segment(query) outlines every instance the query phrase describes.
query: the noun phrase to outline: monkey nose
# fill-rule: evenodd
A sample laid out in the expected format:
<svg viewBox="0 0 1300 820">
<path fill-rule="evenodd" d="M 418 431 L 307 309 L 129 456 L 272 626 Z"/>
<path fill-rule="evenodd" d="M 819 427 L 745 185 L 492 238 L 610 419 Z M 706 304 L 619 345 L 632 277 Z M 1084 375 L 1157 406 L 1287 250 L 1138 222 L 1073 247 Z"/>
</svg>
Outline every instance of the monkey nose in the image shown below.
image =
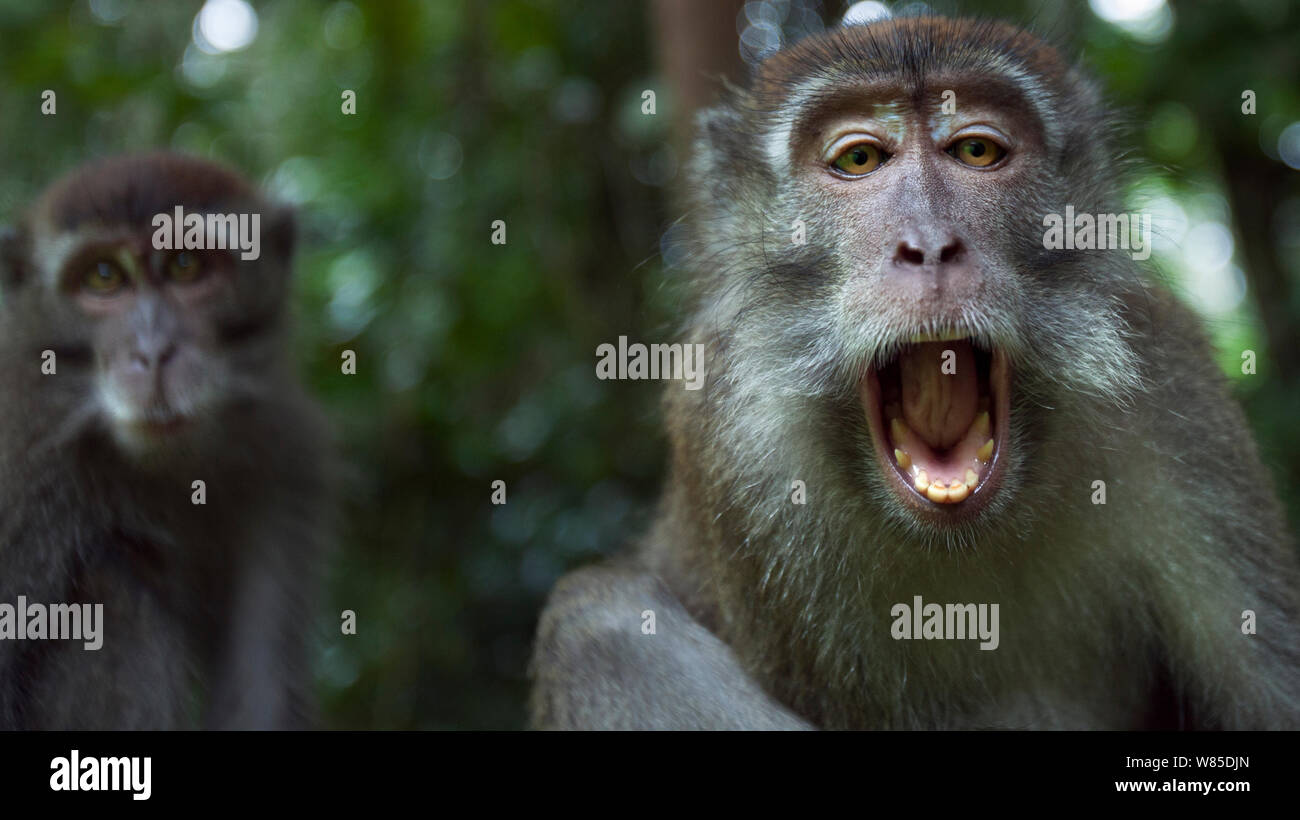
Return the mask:
<svg viewBox="0 0 1300 820">
<path fill-rule="evenodd" d="M 133 369 L 149 372 L 157 371 L 173 357 L 177 349 L 176 343 L 168 340 L 152 340 L 138 343 L 130 353 L 129 362 Z"/>
<path fill-rule="evenodd" d="M 894 265 L 902 267 L 918 267 L 944 265 L 962 262 L 965 252 L 964 245 L 960 239 L 952 237 L 942 242 L 899 241 L 893 259 Z"/>
</svg>

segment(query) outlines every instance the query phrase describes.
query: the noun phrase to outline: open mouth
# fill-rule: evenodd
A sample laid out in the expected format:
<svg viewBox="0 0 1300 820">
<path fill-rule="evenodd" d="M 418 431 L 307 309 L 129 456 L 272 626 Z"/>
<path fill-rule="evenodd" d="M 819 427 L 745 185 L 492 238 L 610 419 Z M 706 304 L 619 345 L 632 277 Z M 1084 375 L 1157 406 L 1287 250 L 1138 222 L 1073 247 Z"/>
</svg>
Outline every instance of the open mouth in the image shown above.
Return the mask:
<svg viewBox="0 0 1300 820">
<path fill-rule="evenodd" d="M 1009 406 L 1009 374 L 1005 358 L 999 351 L 986 349 L 960 333 L 913 336 L 890 363 L 866 373 L 859 394 L 871 431 L 873 443 L 890 484 L 906 503 L 919 511 L 960 516 L 982 507 L 996 490 L 1002 470 L 1001 451 L 1006 435 Z"/>
</svg>

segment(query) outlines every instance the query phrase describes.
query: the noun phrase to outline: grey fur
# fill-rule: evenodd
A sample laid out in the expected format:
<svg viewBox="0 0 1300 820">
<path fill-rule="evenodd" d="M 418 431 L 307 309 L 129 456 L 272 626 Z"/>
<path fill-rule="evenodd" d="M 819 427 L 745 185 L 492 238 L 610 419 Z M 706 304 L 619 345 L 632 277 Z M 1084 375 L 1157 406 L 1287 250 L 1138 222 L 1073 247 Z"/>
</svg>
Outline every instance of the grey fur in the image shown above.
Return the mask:
<svg viewBox="0 0 1300 820">
<path fill-rule="evenodd" d="M 629 560 L 566 578 L 543 614 L 535 660 L 534 723 L 540 727 L 767 727 L 792 714 L 822 728 L 1300 728 L 1300 571 L 1269 477 L 1196 319 L 1124 253 L 1044 251 L 1041 216 L 1072 204 L 1081 213 L 1122 213 L 1116 128 L 1095 83 L 1026 33 L 994 23 L 915 18 L 842 29 L 807 40 L 767 61 L 751 84 L 700 117 L 688 226 L 694 305 L 682 340 L 708 344 L 709 383 L 696 393 L 669 386 L 665 401 L 673 462 L 659 520 Z M 891 300 L 873 265 L 890 249 L 876 240 L 910 209 L 934 213 L 974 238 L 988 288 L 960 319 L 981 341 L 1005 351 L 1015 371 L 1005 479 L 983 514 L 961 525 L 937 526 L 908 513 L 885 484 L 855 395 L 858 373 L 889 358 L 918 319 L 913 305 Z M 933 79 L 953 75 L 1011 82 L 1043 120 L 1041 145 L 1019 168 L 1026 183 L 1003 189 L 994 203 L 947 188 L 924 171 L 898 182 L 897 209 L 877 208 L 864 224 L 773 159 L 830 90 L 891 78 L 911 90 L 911 99 L 938 99 Z M 927 601 L 1000 603 L 1003 628 L 1000 649 L 984 653 L 968 642 L 892 640 L 890 607 L 918 595 Z M 636 612 L 658 606 L 679 614 L 654 637 L 638 634 Z M 791 245 L 789 229 L 797 218 L 808 223 L 808 245 Z M 807 505 L 789 503 L 793 479 L 807 481 Z M 699 657 L 701 631 L 719 639 L 710 661 Z M 1242 634 L 1242 612 L 1258 613 L 1258 635 Z M 1107 483 L 1107 505 L 1089 502 L 1097 478 Z"/>
</svg>

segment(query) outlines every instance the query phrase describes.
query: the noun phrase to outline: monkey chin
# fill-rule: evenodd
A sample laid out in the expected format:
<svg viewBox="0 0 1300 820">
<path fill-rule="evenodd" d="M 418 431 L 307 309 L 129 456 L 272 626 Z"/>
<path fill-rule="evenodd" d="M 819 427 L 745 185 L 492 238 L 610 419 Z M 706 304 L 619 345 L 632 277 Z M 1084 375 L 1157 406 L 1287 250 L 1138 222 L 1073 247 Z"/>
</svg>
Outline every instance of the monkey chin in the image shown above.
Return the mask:
<svg viewBox="0 0 1300 820">
<path fill-rule="evenodd" d="M 119 450 L 129 457 L 143 462 L 162 461 L 193 448 L 193 439 L 199 422 L 194 417 L 177 414 L 173 414 L 166 417 L 145 417 L 125 419 L 113 419 L 110 424 L 112 438 Z"/>
<path fill-rule="evenodd" d="M 873 446 L 885 481 L 906 508 L 919 517 L 939 526 L 969 522 L 985 508 L 998 491 L 1005 468 L 1004 450 L 1008 437 L 1011 373 L 1005 354 L 996 349 L 990 350 L 961 334 L 915 335 L 904 343 L 895 357 L 882 366 L 869 368 L 859 384 L 859 396 L 870 430 Z"/>
</svg>

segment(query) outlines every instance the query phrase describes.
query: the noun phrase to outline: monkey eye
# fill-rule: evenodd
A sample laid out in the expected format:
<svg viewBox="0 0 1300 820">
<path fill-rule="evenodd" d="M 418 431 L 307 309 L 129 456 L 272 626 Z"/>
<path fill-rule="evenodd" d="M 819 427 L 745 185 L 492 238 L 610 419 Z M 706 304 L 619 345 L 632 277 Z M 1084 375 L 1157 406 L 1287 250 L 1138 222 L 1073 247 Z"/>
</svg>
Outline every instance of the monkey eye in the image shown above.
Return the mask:
<svg viewBox="0 0 1300 820">
<path fill-rule="evenodd" d="M 102 260 L 92 264 L 82 277 L 82 286 L 86 291 L 99 296 L 109 296 L 115 294 L 126 285 L 126 277 L 121 268 L 114 261 Z"/>
<path fill-rule="evenodd" d="M 832 167 L 842 175 L 852 177 L 861 177 L 873 171 L 889 158 L 878 146 L 870 143 L 859 143 L 848 147 L 833 160 Z"/>
<path fill-rule="evenodd" d="M 196 254 L 187 251 L 183 251 L 176 254 L 169 260 L 166 273 L 168 279 L 173 282 L 184 283 L 193 282 L 202 276 L 204 271 L 200 257 Z"/>
<path fill-rule="evenodd" d="M 948 149 L 948 153 L 962 163 L 974 167 L 988 167 L 1000 161 L 1006 154 L 1006 150 L 992 140 L 984 137 L 969 137 L 960 140 Z"/>
</svg>

